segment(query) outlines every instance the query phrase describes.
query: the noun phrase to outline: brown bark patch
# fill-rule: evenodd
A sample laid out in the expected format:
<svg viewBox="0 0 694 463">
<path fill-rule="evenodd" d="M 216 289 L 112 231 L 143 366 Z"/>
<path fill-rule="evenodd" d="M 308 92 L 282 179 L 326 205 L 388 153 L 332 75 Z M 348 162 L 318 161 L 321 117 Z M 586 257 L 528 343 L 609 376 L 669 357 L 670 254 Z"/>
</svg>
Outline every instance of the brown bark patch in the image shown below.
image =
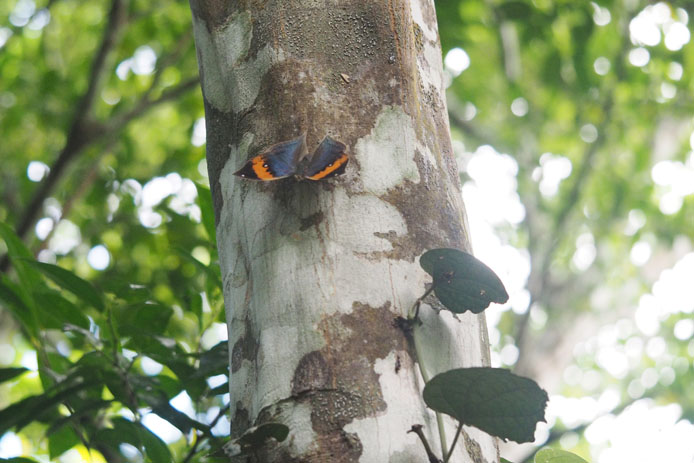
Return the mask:
<svg viewBox="0 0 694 463">
<path fill-rule="evenodd" d="M 300 219 L 301 224 L 299 230 L 304 231 L 312 227 L 317 226 L 324 220 L 325 214 L 321 211 L 312 214 L 307 217 Z"/>
<path fill-rule="evenodd" d="M 317 433 L 322 426 L 332 427 L 331 423 L 337 426 L 343 425 L 355 419 L 370 416 L 387 408 L 380 390 L 378 376 L 374 370 L 374 364 L 377 359 L 385 358 L 392 350 L 405 350 L 407 346 L 404 337 L 393 325 L 394 314 L 390 310 L 390 303 L 375 308 L 364 304 L 354 303 L 352 313 L 335 315 L 322 320 L 318 328 L 327 343 L 321 350 L 322 356 L 330 366 L 331 377 L 329 383 L 325 385 L 331 391 L 325 391 L 317 400 L 325 406 L 327 400 L 328 410 L 333 410 L 338 418 L 329 422 L 317 415 L 314 420 L 314 427 L 318 426 Z"/>
<path fill-rule="evenodd" d="M 393 66 L 399 54 L 393 28 L 403 35 L 407 27 L 403 21 L 402 5 L 396 8 L 395 23 L 377 21 L 376 19 L 391 16 L 382 2 L 355 2 L 341 6 L 326 2 L 299 2 L 293 1 L 269 2 L 264 8 L 254 10 L 252 40 L 246 59 L 253 60 L 262 49 L 269 45 L 283 54 L 283 61 L 272 66 L 263 79 L 257 99 L 254 104 L 251 125 L 242 129 L 257 134 L 252 151 L 306 132 L 309 151 L 328 133 L 353 147 L 357 140 L 370 130 L 383 105 L 402 105 L 402 70 L 409 67 Z M 345 108 L 358 108 L 358 111 L 345 111 Z M 343 75 L 349 76 L 349 82 L 345 82 Z"/>
<path fill-rule="evenodd" d="M 393 249 L 387 253 L 387 257 L 412 262 L 427 250 L 442 247 L 452 247 L 466 250 L 468 245 L 463 227 L 460 221 L 459 211 L 444 196 L 432 195 L 430 190 L 437 188 L 442 188 L 438 191 L 445 191 L 445 186 L 439 177 L 435 177 L 435 184 L 422 182 L 414 183 L 409 181 L 385 194 L 383 199 L 398 209 L 401 213 L 407 225 L 408 234 L 403 236 L 383 236 L 391 242 Z M 411 199 L 417 197 L 417 202 Z"/>
<path fill-rule="evenodd" d="M 332 374 L 330 368 L 321 353 L 317 351 L 313 351 L 303 356 L 296 368 L 292 384 L 292 394 L 296 396 L 302 393 L 307 392 L 325 389 L 330 386 Z"/>
<path fill-rule="evenodd" d="M 461 433 L 464 439 L 465 447 L 468 454 L 474 463 L 487 463 L 483 456 L 481 448 L 478 442 L 471 438 L 463 429 Z"/>
<path fill-rule="evenodd" d="M 332 462 L 348 462 L 357 461 L 362 451 L 362 446 L 356 436 L 344 431 L 344 426 L 356 419 L 373 416 L 385 410 L 387 406 L 381 393 L 378 374 L 374 370 L 374 361 L 387 357 L 393 350 L 407 350 L 407 344 L 402 332 L 394 324 L 395 315 L 390 310 L 390 302 L 378 308 L 355 302 L 352 313 L 334 315 L 323 319 L 318 327 L 325 340 L 325 347 L 307 354 L 301 359 L 295 371 L 292 386 L 292 393 L 297 401 L 309 403 L 312 411 L 311 416 L 312 427 L 317 436 L 316 441 L 317 447 L 311 451 L 312 456 L 304 455 L 307 460 L 285 460 L 290 461 L 314 461 L 317 456 Z"/>
<path fill-rule="evenodd" d="M 240 401 L 236 403 L 235 410 L 232 415 L 234 418 L 232 429 L 232 437 L 239 437 L 243 432 L 252 426 L 248 411 L 243 405 Z"/>
<path fill-rule="evenodd" d="M 229 2 L 228 0 L 198 0 L 190 2 L 191 9 L 194 15 L 205 22 L 208 30 L 218 27 L 226 23 L 237 9 L 233 2 Z"/>
<path fill-rule="evenodd" d="M 244 335 L 237 340 L 232 348 L 231 363 L 231 372 L 234 373 L 240 369 L 244 360 L 248 360 L 252 362 L 256 361 L 259 345 L 258 341 L 252 336 L 252 327 L 250 320 L 246 319 Z"/>
<path fill-rule="evenodd" d="M 240 138 L 238 128 L 238 123 L 239 119 L 232 114 L 224 113 L 215 109 L 213 105 L 209 104 L 205 104 L 205 115 L 206 125 L 211 128 L 207 130 L 206 147 L 208 154 L 206 158 L 207 166 L 215 216 L 215 225 L 217 225 L 221 216 L 221 211 L 224 201 L 219 180 L 221 172 L 228 159 L 231 143 L 240 142 Z"/>
</svg>

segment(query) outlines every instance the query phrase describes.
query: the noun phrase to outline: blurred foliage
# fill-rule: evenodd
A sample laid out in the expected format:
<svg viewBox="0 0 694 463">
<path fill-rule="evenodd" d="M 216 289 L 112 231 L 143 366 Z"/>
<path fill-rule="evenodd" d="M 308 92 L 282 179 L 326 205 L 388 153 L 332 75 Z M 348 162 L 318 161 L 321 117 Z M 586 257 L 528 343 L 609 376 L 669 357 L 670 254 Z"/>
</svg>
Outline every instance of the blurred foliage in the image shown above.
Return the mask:
<svg viewBox="0 0 694 463">
<path fill-rule="evenodd" d="M 222 443 L 219 436 L 228 435 L 228 351 L 218 333 L 225 320 L 215 243 L 199 217 L 212 215 L 204 161 L 204 147 L 190 144 L 195 125 L 203 115 L 188 2 L 21 0 L 0 3 L 0 132 L 6 135 L 2 148 L 0 178 L 1 255 L 9 254 L 11 265 L 5 260 L 0 287 L 0 436 L 10 431 L 20 439 L 23 455 L 54 459 L 69 449 L 92 461 L 200 461 Z M 41 186 L 28 178 L 30 162 L 42 162 L 53 171 L 62 169 L 53 188 L 42 197 L 36 213 L 40 226 L 31 225 L 22 243 L 12 232 L 29 213 L 28 208 Z M 100 246 L 107 248 L 107 268 L 98 271 L 88 264 L 89 252 Z M 156 421 L 147 421 L 153 412 L 185 436 L 167 446 L 159 436 L 177 434 Z M 170 401 L 177 396 L 192 405 L 193 413 L 178 411 Z M 161 197 L 148 202 L 147 191 L 158 185 Z M 62 167 L 58 161 L 65 152 L 72 153 Z"/>
<path fill-rule="evenodd" d="M 520 222 L 499 221 L 493 225 L 503 244 L 512 244 L 529 261 L 530 272 L 524 287 L 528 295 L 513 310 L 502 310 L 497 323 L 499 346 L 493 346 L 498 360 L 504 346 L 516 346 L 519 356 L 506 361 L 518 372 L 531 376 L 553 392 L 569 397 L 605 398 L 607 390 L 620 398 L 612 407 L 616 415 L 638 399 L 649 398 L 654 405 L 680 404 L 683 419 L 694 422 L 694 396 L 684 393 L 693 380 L 694 341 L 689 329 L 694 297 L 682 279 L 685 261 L 692 263 L 694 219 L 694 130 L 694 46 L 690 39 L 693 6 L 687 2 L 610 1 L 582 2 L 556 1 L 436 1 L 444 58 L 454 48 L 465 50 L 470 66 L 461 72 L 449 69 L 450 83 L 448 97 L 453 137 L 465 146 L 460 150 L 464 162 L 473 158 L 478 147 L 486 145 L 511 156 L 518 170 L 512 182 L 526 213 Z M 546 163 L 554 158 L 570 162 L 570 175 L 559 183 L 557 193 L 542 191 L 543 176 L 551 176 Z M 581 434 L 590 423 L 555 421 L 546 442 L 558 445 L 559 438 L 573 431 Z M 607 436 L 590 451 L 582 439 L 568 447 L 595 459 L 609 444 Z M 680 268 L 679 284 L 666 281 L 677 264 Z M 677 44 L 675 29 L 682 33 L 683 43 Z M 463 182 L 476 182 L 464 174 Z"/>
<path fill-rule="evenodd" d="M 3 135 L 0 175 L 0 255 L 6 255 L 0 280 L 0 433 L 17 433 L 24 455 L 52 459 L 68 450 L 108 461 L 200 461 L 219 444 L 215 424 L 224 424 L 226 386 L 207 379 L 227 373 L 227 344 L 216 342 L 213 335 L 224 314 L 208 191 L 193 186 L 207 184 L 203 147 L 191 142 L 203 113 L 188 2 L 128 0 L 12 0 L 0 3 L 0 131 Z M 599 396 L 607 389 L 617 390 L 620 400 L 615 413 L 644 396 L 659 404 L 680 403 L 685 419 L 694 420 L 694 398 L 686 392 L 693 379 L 694 342 L 673 336 L 676 324 L 692 316 L 681 310 L 660 312 L 656 331 L 644 333 L 633 320 L 633 312 L 663 271 L 692 249 L 694 195 L 684 194 L 678 207 L 663 207 L 673 188 L 652 181 L 652 167 L 664 160 L 693 168 L 689 137 L 692 131 L 694 52 L 691 42 L 673 50 L 663 44 L 636 44 L 630 37 L 630 22 L 651 3 L 643 0 L 583 2 L 552 0 L 443 0 L 436 2 L 443 53 L 459 47 L 469 55 L 470 67 L 450 80 L 449 109 L 454 139 L 465 143 L 464 157 L 486 143 L 517 162 L 517 191 L 526 213 L 521 223 L 498 223 L 495 230 L 504 242 L 526 251 L 532 267 L 527 283 L 532 313 L 503 312 L 498 322 L 500 346 L 517 345 L 520 353 L 516 369 L 566 397 Z M 547 152 L 568 159 L 573 169 L 555 194 L 542 194 L 539 183 Z M 598 332 L 615 339 L 613 350 L 628 360 L 624 374 L 610 374 L 600 362 Z M 186 435 L 167 446 L 143 423 L 152 410 Z M 587 235 L 595 247 L 595 257 L 588 267 L 576 266 L 576 252 Z M 108 250 L 108 266 L 98 271 L 88 263 L 88 255 L 102 245 Z M 555 422 L 547 441 L 555 444 L 567 429 L 581 433 L 587 426 Z M 694 14 L 693 7 L 659 2 L 673 21 Z M 190 397 L 195 413 L 190 417 L 173 407 L 169 400 L 183 392 Z M 651 256 L 645 265 L 636 265 L 629 256 L 640 242 L 650 246 Z M 28 177 L 34 162 L 46 164 L 52 173 L 39 184 Z M 639 67 L 629 62 L 636 49 L 648 51 L 647 63 Z M 564 382 L 567 371 L 580 371 L 579 378 Z M 586 442 L 582 439 L 573 449 L 586 455 Z M 165 193 L 151 201 L 156 186 Z"/>
</svg>

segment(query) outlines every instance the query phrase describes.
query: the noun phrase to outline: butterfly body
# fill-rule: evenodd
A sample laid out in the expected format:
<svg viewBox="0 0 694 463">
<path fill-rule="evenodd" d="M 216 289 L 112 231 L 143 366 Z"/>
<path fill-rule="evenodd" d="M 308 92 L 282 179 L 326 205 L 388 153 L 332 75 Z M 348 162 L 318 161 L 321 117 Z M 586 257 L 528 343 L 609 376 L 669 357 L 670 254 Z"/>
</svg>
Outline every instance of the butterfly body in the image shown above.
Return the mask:
<svg viewBox="0 0 694 463">
<path fill-rule="evenodd" d="M 234 174 L 245 179 L 265 181 L 271 181 L 293 176 L 300 180 L 307 179 L 315 181 L 335 176 L 344 173 L 349 158 L 346 152 L 346 147 L 343 143 L 326 136 L 311 156 L 301 157 L 305 149 L 305 139 L 303 135 L 294 139 L 273 145 L 248 161 L 245 165 Z"/>
</svg>

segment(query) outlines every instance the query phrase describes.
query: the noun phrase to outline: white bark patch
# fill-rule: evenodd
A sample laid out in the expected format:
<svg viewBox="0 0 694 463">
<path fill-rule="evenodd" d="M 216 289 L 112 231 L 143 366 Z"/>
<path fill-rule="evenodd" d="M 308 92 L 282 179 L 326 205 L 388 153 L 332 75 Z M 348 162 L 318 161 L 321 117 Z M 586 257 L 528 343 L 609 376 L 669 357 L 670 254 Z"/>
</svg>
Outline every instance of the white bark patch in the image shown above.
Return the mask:
<svg viewBox="0 0 694 463">
<path fill-rule="evenodd" d="M 403 366 L 399 373 L 394 372 L 398 355 L 402 359 L 410 359 L 406 352 L 391 352 L 386 358 L 375 360 L 374 371 L 378 374 L 382 396 L 387 405 L 387 410 L 378 415 L 352 421 L 344 427 L 344 431 L 357 434 L 363 448 L 359 461 L 366 463 L 374 462 L 407 463 L 424 461 L 425 453 L 416 435 L 406 433 L 415 424 L 422 424 L 429 430 L 435 429 L 436 425 L 434 414 L 426 410 L 420 396 L 411 391 L 418 391 L 420 387 L 414 379 L 417 375 Z M 434 449 L 438 449 L 436 441 L 430 443 Z M 413 456 L 422 455 L 416 461 Z M 401 452 L 402 458 L 396 457 Z"/>
<path fill-rule="evenodd" d="M 469 312 L 457 315 L 458 321 L 453 317 L 452 313 L 446 310 L 442 311 L 438 314 L 427 305 L 423 304 L 420 311 L 420 317 L 423 323 L 415 331 L 415 335 L 421 337 L 421 350 L 420 354 L 422 362 L 426 365 L 427 370 L 432 377 L 451 368 L 451 359 L 457 359 L 453 362 L 459 366 L 472 367 L 483 366 L 484 348 L 479 341 L 480 324 L 484 318 Z"/>
<path fill-rule="evenodd" d="M 411 0 L 410 3 L 411 16 L 413 21 L 420 27 L 427 41 L 438 42 L 438 35 L 437 31 L 435 27 L 431 27 L 424 18 L 422 13 L 421 6 L 422 0 Z M 434 10 L 434 6 L 433 4 L 428 7 Z M 436 27 L 436 24 L 432 25 Z"/>
<path fill-rule="evenodd" d="M 193 25 L 201 72 L 201 84 L 206 100 L 221 112 L 238 112 L 251 106 L 257 97 L 263 75 L 273 63 L 281 59 L 281 54 L 272 49 L 269 45 L 259 51 L 253 60 L 246 60 L 252 37 L 252 26 L 250 13 L 246 11 L 234 15 L 229 23 L 214 29 L 211 34 L 203 21 L 193 15 Z"/>
<path fill-rule="evenodd" d="M 390 241 L 378 235 L 386 235 L 392 232 L 399 236 L 407 234 L 407 227 L 404 219 L 396 207 L 372 195 L 360 195 L 348 197 L 344 190 L 337 190 L 335 194 L 335 202 L 343 206 L 338 214 L 333 215 L 334 222 L 330 224 L 330 234 L 334 236 L 337 245 L 356 253 L 367 253 L 392 250 L 392 245 Z"/>
<path fill-rule="evenodd" d="M 415 150 L 417 146 L 417 140 L 411 119 L 400 107 L 388 107 L 383 110 L 377 118 L 375 126 L 371 133 L 358 141 L 355 147 L 361 166 L 360 179 L 363 183 L 365 191 L 380 195 L 408 180 L 418 184 L 420 179 L 418 167 L 415 161 Z"/>
<path fill-rule="evenodd" d="M 439 69 L 443 67 L 441 53 L 440 49 L 435 42 L 424 41 L 424 50 L 418 57 L 417 62 L 424 87 L 429 89 L 434 88 L 438 94 L 437 97 L 440 102 L 445 102 L 445 85 L 443 75 L 437 72 L 431 72 L 432 69 Z"/>
<path fill-rule="evenodd" d="M 422 33 L 423 51 L 417 55 L 417 63 L 420 77 L 423 89 L 427 90 L 432 88 L 436 90 L 439 101 L 445 102 L 445 89 L 444 74 L 439 70 L 443 69 L 440 45 L 438 41 L 438 34 L 436 28 L 430 26 L 424 18 L 421 8 L 421 0 L 410 0 L 410 6 L 413 22 L 418 26 Z M 430 8 L 435 8 L 431 4 Z"/>
</svg>

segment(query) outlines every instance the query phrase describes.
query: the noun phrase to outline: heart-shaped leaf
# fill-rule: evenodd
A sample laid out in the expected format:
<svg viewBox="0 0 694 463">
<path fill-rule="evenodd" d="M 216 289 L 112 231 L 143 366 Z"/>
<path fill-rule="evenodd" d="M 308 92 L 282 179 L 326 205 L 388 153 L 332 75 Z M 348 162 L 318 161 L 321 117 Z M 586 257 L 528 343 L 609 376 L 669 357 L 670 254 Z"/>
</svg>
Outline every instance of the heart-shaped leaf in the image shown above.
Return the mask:
<svg viewBox="0 0 694 463">
<path fill-rule="evenodd" d="M 462 313 L 469 310 L 474 313 L 479 313 L 488 307 L 491 302 L 504 303 L 508 300 L 508 295 L 504 286 L 500 279 L 490 268 L 470 254 L 455 249 L 443 248 L 431 250 L 421 256 L 420 263 L 423 269 L 433 277 L 434 290 L 437 297 L 446 308 L 456 313 Z"/>
<path fill-rule="evenodd" d="M 464 424 L 474 426 L 492 435 L 505 439 L 510 439 L 520 443 L 533 441 L 534 430 L 538 421 L 545 421 L 544 412 L 548 398 L 547 393 L 530 379 L 518 376 L 505 369 L 481 367 L 450 370 L 435 376 L 426 385 L 423 392 L 424 401 L 433 410 L 450 415 Z"/>
</svg>

